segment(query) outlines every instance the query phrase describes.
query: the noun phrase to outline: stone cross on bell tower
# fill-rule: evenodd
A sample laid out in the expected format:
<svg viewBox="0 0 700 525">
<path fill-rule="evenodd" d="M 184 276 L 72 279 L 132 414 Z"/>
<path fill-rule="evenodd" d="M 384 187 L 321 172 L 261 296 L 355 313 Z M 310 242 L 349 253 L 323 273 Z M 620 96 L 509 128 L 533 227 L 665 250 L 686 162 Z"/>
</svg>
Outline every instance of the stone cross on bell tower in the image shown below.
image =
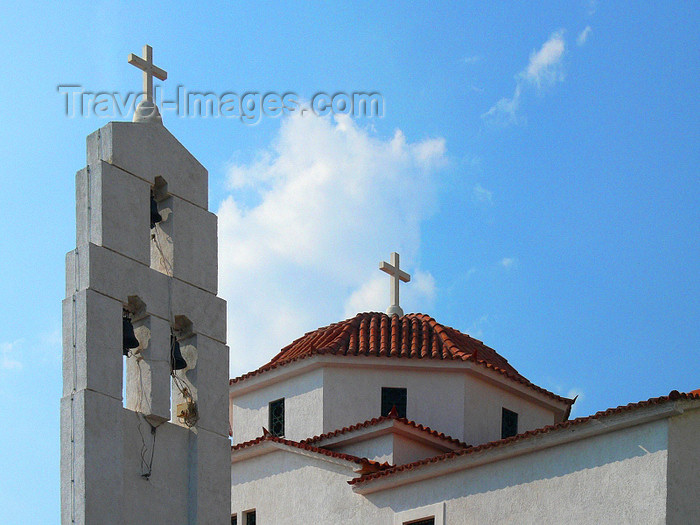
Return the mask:
<svg viewBox="0 0 700 525">
<path fill-rule="evenodd" d="M 143 71 L 143 98 L 137 107 L 133 119 L 134 122 L 154 121 L 162 121 L 157 105 L 155 103 L 153 95 L 153 76 L 164 82 L 167 78 L 167 72 L 153 64 L 153 51 L 151 45 L 143 45 L 143 58 L 137 56 L 132 53 L 129 54 L 128 63 L 135 66 Z"/>
<path fill-rule="evenodd" d="M 228 349 L 226 345 L 226 302 L 217 296 L 217 217 L 208 210 L 208 171 L 164 126 L 152 98 L 152 75 L 163 80 L 167 74 L 153 65 L 151 48 L 146 45 L 144 59 L 132 56 L 129 61 L 144 71 L 145 96 L 131 122 L 111 122 L 87 137 L 87 166 L 76 174 L 76 248 L 66 256 L 66 297 L 63 303 L 63 395 L 61 401 L 61 520 L 63 525 L 146 523 L 161 524 L 226 524 L 230 518 L 230 442 L 228 436 Z"/>
<path fill-rule="evenodd" d="M 410 282 L 410 275 L 404 271 L 400 269 L 399 262 L 399 254 L 395 252 L 392 252 L 391 257 L 391 263 L 383 262 L 380 263 L 379 269 L 383 271 L 391 276 L 391 305 L 386 312 L 389 316 L 396 315 L 402 316 L 405 314 L 399 304 L 399 287 L 401 281 L 406 282 Z"/>
<path fill-rule="evenodd" d="M 144 45 L 143 50 L 144 57 L 142 58 L 135 55 L 133 53 L 129 54 L 128 63 L 135 66 L 143 71 L 143 92 L 146 100 L 153 102 L 153 78 L 154 76 L 160 80 L 165 81 L 167 78 L 167 72 L 153 64 L 153 51 L 151 45 Z"/>
</svg>

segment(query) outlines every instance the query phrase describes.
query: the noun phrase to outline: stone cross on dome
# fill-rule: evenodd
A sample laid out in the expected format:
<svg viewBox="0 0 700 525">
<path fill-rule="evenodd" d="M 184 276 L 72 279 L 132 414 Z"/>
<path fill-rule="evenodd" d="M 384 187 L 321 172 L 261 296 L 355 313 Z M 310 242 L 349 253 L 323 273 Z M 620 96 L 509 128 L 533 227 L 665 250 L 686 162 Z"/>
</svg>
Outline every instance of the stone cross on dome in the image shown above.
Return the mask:
<svg viewBox="0 0 700 525">
<path fill-rule="evenodd" d="M 143 71 L 143 92 L 144 96 L 136 109 L 133 119 L 134 122 L 149 122 L 153 121 L 162 122 L 159 111 L 153 99 L 153 76 L 163 81 L 167 79 L 167 72 L 153 64 L 153 51 L 151 45 L 143 45 L 143 58 L 130 53 L 128 59 L 128 63 L 135 66 Z"/>
<path fill-rule="evenodd" d="M 399 254 L 395 252 L 392 252 L 391 257 L 391 263 L 383 262 L 380 263 L 379 269 L 383 271 L 391 276 L 391 305 L 386 312 L 389 316 L 395 315 L 402 316 L 405 314 L 399 304 L 399 289 L 400 281 L 406 282 L 410 282 L 410 275 L 404 271 L 400 269 L 399 262 Z"/>
</svg>

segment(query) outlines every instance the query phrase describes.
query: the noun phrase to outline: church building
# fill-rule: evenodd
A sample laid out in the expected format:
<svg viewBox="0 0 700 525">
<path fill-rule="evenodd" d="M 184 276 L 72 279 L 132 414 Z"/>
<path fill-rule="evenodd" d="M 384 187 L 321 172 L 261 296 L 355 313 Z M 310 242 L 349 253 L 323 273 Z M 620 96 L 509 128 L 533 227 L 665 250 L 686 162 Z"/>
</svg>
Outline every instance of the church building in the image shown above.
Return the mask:
<svg viewBox="0 0 700 525">
<path fill-rule="evenodd" d="M 248 525 L 252 523 L 339 523 L 412 525 L 506 523 L 692 523 L 688 516 L 700 517 L 697 437 L 700 431 L 700 395 L 676 393 L 570 421 L 572 401 L 528 382 L 508 361 L 486 345 L 423 314 L 362 313 L 350 319 L 311 332 L 287 346 L 266 365 L 230 381 L 230 412 L 232 441 L 232 523 Z"/>
<path fill-rule="evenodd" d="M 390 306 L 386 313 L 367 312 L 302 335 L 260 368 L 230 380 L 225 301 L 218 296 L 217 216 L 208 210 L 208 172 L 164 126 L 153 96 L 153 77 L 165 80 L 167 73 L 153 64 L 152 49 L 145 45 L 143 57 L 131 55 L 128 61 L 144 71 L 143 98 L 131 122 L 110 122 L 87 138 L 87 165 L 76 174 L 76 247 L 66 256 L 66 297 L 63 303 L 63 391 L 61 401 L 61 522 L 65 525 L 277 525 L 392 525 L 669 523 L 682 525 L 700 522 L 700 391 L 670 394 L 570 420 L 572 400 L 535 385 L 491 347 L 423 313 L 404 313 L 399 302 L 399 284 L 410 280 L 395 253 L 379 268 L 390 275 Z"/>
</svg>

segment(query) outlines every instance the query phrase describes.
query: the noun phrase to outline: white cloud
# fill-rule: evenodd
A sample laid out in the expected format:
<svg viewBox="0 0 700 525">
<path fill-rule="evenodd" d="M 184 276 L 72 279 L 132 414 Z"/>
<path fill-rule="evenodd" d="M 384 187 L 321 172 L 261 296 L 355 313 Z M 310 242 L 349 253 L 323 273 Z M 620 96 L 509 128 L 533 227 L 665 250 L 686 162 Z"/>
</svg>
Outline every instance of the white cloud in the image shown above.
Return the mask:
<svg viewBox="0 0 700 525">
<path fill-rule="evenodd" d="M 509 269 L 513 267 L 517 264 L 517 259 L 513 257 L 505 257 L 500 261 L 500 265 L 506 269 Z"/>
<path fill-rule="evenodd" d="M 578 46 L 583 46 L 587 41 L 588 37 L 592 30 L 591 26 L 589 25 L 588 25 L 581 31 L 577 37 L 576 42 Z"/>
<path fill-rule="evenodd" d="M 466 57 L 462 60 L 467 64 L 474 64 L 480 61 L 481 57 L 478 55 L 474 55 Z"/>
<path fill-rule="evenodd" d="M 515 124 L 519 122 L 518 111 L 520 104 L 521 88 L 520 84 L 517 84 L 512 98 L 505 97 L 501 99 L 485 113 L 480 117 L 491 124 L 505 126 L 511 124 Z"/>
<path fill-rule="evenodd" d="M 478 182 L 473 189 L 473 193 L 474 199 L 478 202 L 491 204 L 493 201 L 493 192 L 485 188 Z"/>
<path fill-rule="evenodd" d="M 304 332 L 368 309 L 384 311 L 389 303 L 389 278 L 378 270 L 378 264 L 396 250 L 401 254 L 401 266 L 414 275 L 413 282 L 401 286 L 402 307 L 407 311 L 426 310 L 434 300 L 435 286 L 432 276 L 419 270 L 416 258 L 419 247 L 421 222 L 433 213 L 436 203 L 436 174 L 446 162 L 446 144 L 440 137 L 410 144 L 400 130 L 392 138 L 382 141 L 344 116 L 333 120 L 305 115 L 284 120 L 275 142 L 248 165 L 233 165 L 229 171 L 229 182 L 234 193 L 223 201 L 218 211 L 219 223 L 220 294 L 228 301 L 229 343 L 231 350 L 231 372 L 235 375 L 254 369 Z M 234 197 L 237 191 L 255 194 L 254 205 L 245 206 Z"/>
<path fill-rule="evenodd" d="M 388 291 L 389 282 L 387 276 L 376 274 L 357 289 L 350 295 L 345 302 L 344 317 L 352 317 L 354 313 L 368 311 L 383 311 L 387 306 Z"/>
<path fill-rule="evenodd" d="M 545 42 L 539 51 L 531 53 L 528 65 L 523 74 L 524 78 L 539 88 L 544 84 L 552 84 L 557 81 L 562 81 L 564 77 L 561 67 L 561 63 L 565 48 L 565 42 L 563 38 L 563 31 L 561 30 L 552 34 L 549 40 Z"/>
<path fill-rule="evenodd" d="M 22 368 L 22 363 L 16 359 L 18 352 L 18 346 L 23 342 L 20 340 L 10 342 L 0 342 L 0 370 L 18 370 Z"/>
<path fill-rule="evenodd" d="M 538 90 L 564 80 L 563 61 L 566 45 L 563 36 L 563 30 L 559 30 L 551 35 L 538 51 L 533 51 L 530 55 L 528 65 L 516 77 L 516 84 L 513 96 L 509 98 L 505 97 L 501 99 L 482 115 L 482 119 L 489 123 L 497 125 L 504 125 L 515 124 L 524 120 L 518 113 L 521 103 L 521 98 L 526 87 L 533 86 Z"/>
<path fill-rule="evenodd" d="M 358 289 L 353 292 L 345 302 L 345 308 L 344 317 L 350 317 L 358 312 L 373 311 L 384 311 L 389 307 L 390 279 L 384 274 L 375 274 Z M 426 311 L 426 307 L 432 306 L 435 298 L 436 289 L 435 280 L 429 272 L 417 271 L 411 278 L 411 282 L 406 285 L 401 285 L 400 296 L 400 303 L 405 312 Z"/>
<path fill-rule="evenodd" d="M 467 334 L 476 339 L 483 340 L 484 336 L 483 328 L 488 325 L 489 321 L 488 315 L 482 315 L 480 318 L 473 322 L 466 332 Z"/>
</svg>

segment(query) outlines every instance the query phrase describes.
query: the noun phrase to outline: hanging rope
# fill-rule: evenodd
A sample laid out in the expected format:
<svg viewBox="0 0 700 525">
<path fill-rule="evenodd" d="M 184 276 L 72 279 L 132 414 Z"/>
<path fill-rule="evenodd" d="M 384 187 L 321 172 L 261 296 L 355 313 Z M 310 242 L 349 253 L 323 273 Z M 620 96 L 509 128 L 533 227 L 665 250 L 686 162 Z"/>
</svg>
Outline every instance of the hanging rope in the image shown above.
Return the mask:
<svg viewBox="0 0 700 525">
<path fill-rule="evenodd" d="M 156 441 L 156 435 L 157 427 L 152 425 L 143 415 L 135 411 L 138 421 L 137 429 L 141 438 L 142 443 L 142 447 L 140 452 L 142 469 L 142 477 L 147 480 L 151 477 Z M 145 438 L 142 431 L 142 418 L 149 426 L 151 435 L 153 436 L 152 441 L 150 457 L 147 460 L 148 449 Z"/>
</svg>

